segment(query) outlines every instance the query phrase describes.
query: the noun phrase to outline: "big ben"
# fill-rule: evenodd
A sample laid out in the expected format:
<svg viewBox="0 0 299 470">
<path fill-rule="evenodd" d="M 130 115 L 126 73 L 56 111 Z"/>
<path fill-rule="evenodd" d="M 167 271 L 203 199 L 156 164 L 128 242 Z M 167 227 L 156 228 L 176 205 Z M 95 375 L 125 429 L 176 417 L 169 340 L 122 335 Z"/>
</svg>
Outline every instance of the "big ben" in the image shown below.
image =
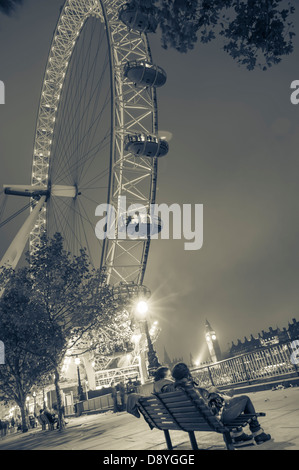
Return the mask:
<svg viewBox="0 0 299 470">
<path fill-rule="evenodd" d="M 205 327 L 205 334 L 206 340 L 208 347 L 211 360 L 211 362 L 216 362 L 221 360 L 221 352 L 217 337 L 215 332 L 212 328 L 208 320 L 206 320 Z"/>
</svg>

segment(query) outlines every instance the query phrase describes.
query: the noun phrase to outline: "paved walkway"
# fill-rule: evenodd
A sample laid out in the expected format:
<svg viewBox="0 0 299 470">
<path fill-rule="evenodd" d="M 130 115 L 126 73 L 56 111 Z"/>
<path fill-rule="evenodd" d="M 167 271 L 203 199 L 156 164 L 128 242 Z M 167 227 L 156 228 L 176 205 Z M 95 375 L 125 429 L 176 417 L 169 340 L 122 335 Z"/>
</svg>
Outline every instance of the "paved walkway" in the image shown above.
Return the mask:
<svg viewBox="0 0 299 470">
<path fill-rule="evenodd" d="M 166 449 L 163 432 L 155 429 L 151 431 L 143 419 L 138 419 L 125 412 L 114 414 L 108 411 L 107 413 L 71 418 L 65 431 L 61 434 L 58 430 L 50 431 L 32 430 L 24 434 L 19 433 L 7 436 L 0 441 L 0 450 L 128 450 L 161 450 Z M 257 410 L 266 412 L 266 417 L 260 419 L 262 425 L 266 431 L 271 433 L 273 440 L 262 445 L 245 448 L 251 451 L 262 450 L 299 450 L 299 388 L 289 388 L 284 390 L 258 392 L 249 394 Z M 222 436 L 215 433 L 202 432 L 196 434 L 198 444 L 200 449 L 218 450 L 225 449 Z M 176 450 L 190 450 L 190 444 L 186 433 L 172 430 L 171 435 Z"/>
</svg>

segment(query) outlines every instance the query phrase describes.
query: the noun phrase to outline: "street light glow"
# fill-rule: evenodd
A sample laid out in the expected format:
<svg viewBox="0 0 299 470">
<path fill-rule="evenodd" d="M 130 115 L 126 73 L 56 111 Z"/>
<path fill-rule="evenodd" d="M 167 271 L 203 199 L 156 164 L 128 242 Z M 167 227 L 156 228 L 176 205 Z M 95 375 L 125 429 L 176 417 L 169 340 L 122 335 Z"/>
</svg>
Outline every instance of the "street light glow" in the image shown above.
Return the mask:
<svg viewBox="0 0 299 470">
<path fill-rule="evenodd" d="M 142 315 L 146 315 L 146 314 L 148 310 L 148 305 L 146 301 L 139 301 L 136 308 L 138 313 Z"/>
</svg>

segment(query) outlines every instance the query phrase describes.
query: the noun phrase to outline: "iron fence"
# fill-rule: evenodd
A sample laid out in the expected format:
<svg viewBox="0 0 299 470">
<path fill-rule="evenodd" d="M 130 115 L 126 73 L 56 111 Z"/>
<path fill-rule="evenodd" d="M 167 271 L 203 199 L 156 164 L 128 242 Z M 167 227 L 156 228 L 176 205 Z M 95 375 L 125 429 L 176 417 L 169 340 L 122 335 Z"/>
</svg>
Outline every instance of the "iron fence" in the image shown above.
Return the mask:
<svg viewBox="0 0 299 470">
<path fill-rule="evenodd" d="M 213 385 L 217 387 L 241 384 L 250 384 L 277 377 L 298 376 L 298 366 L 291 362 L 292 349 L 291 348 L 291 343 L 284 343 L 257 350 L 256 351 L 231 358 L 215 363 L 192 369 L 192 374 L 199 382 L 203 387 Z"/>
</svg>

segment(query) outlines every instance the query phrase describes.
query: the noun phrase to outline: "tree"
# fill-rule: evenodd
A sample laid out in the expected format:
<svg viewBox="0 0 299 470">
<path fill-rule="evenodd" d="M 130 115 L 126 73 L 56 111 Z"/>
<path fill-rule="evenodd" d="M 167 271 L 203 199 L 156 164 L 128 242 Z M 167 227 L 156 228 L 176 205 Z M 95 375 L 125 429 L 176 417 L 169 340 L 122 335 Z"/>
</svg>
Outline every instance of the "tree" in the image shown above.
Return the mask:
<svg viewBox="0 0 299 470">
<path fill-rule="evenodd" d="M 1 280 L 5 281 L 6 287 L 5 291 L 0 300 L 0 336 L 5 345 L 5 363 L 0 366 L 0 399 L 7 401 L 15 401 L 20 408 L 22 420 L 22 429 L 25 433 L 28 429 L 26 413 L 26 399 L 35 383 L 43 378 L 50 370 L 47 360 L 37 356 L 26 350 L 26 345 L 32 341 L 32 337 L 30 328 L 24 328 L 33 312 L 38 314 L 40 310 L 39 305 L 33 302 L 28 295 L 31 286 L 28 280 L 26 269 L 22 269 L 17 272 L 7 269 L 1 274 Z M 9 288 L 6 281 L 9 277 Z"/>
<path fill-rule="evenodd" d="M 23 3 L 23 0 L 0 0 L 0 11 L 3 13 L 7 15 L 11 15 L 15 10 L 17 6 Z"/>
<path fill-rule="evenodd" d="M 98 318 L 101 314 L 103 305 L 107 302 L 109 290 L 101 273 L 91 268 L 85 250 L 81 251 L 80 255 L 74 257 L 63 249 L 63 241 L 61 235 L 57 234 L 50 241 L 44 233 L 37 255 L 31 258 L 27 266 L 19 270 L 15 271 L 4 269 L 1 274 L 1 284 L 5 289 L 4 294 L 0 302 L 2 327 L 1 332 L 6 348 L 14 341 L 17 345 L 12 358 L 6 365 L 7 382 L 11 390 L 12 396 L 22 407 L 25 398 L 33 384 L 38 380 L 42 372 L 52 371 L 56 392 L 60 429 L 63 429 L 63 419 L 61 393 L 59 382 L 61 365 L 67 350 L 78 342 L 90 328 L 98 323 Z M 18 376 L 21 372 L 26 375 L 26 388 L 21 392 L 22 398 L 16 396 L 12 390 L 18 388 Z M 22 364 L 26 360 L 26 367 Z M 25 384 L 23 376 L 21 382 Z M 104 314 L 109 318 L 109 313 Z M 42 366 L 42 371 L 37 367 Z M 32 364 L 36 365 L 32 370 Z"/>
<path fill-rule="evenodd" d="M 295 11 L 295 7 L 290 0 L 132 0 L 127 2 L 152 16 L 161 30 L 161 40 L 163 48 L 173 47 L 180 52 L 186 53 L 193 48 L 198 39 L 203 43 L 207 43 L 218 38 L 222 39 L 222 48 L 240 65 L 246 66 L 249 71 L 258 68 L 265 70 L 281 61 L 283 57 L 293 52 L 293 45 L 294 27 L 291 18 Z M 22 4 L 24 0 L 0 0 L 0 11 L 9 15 L 13 13 L 18 4 Z"/>
<path fill-rule="evenodd" d="M 294 34 L 291 18 L 296 9 L 290 0 L 133 0 L 133 4 L 154 17 L 161 30 L 162 48 L 172 47 L 181 52 L 187 52 L 193 48 L 198 39 L 203 43 L 207 43 L 217 38 L 222 38 L 223 48 L 239 65 L 243 65 L 252 70 L 258 67 L 264 70 L 281 61 L 283 56 L 290 54 L 293 50 L 292 41 Z"/>
<path fill-rule="evenodd" d="M 73 256 L 63 249 L 63 238 L 57 232 L 52 239 L 48 239 L 46 234 L 43 234 L 37 255 L 31 257 L 26 267 L 16 271 L 4 269 L 0 276 L 0 287 L 5 287 L 4 295 L 0 301 L 0 309 L 6 307 L 6 320 L 2 325 L 4 338 L 15 337 L 18 345 L 16 354 L 18 358 L 27 354 L 33 363 L 40 365 L 46 376 L 51 371 L 54 376 L 60 430 L 63 430 L 63 407 L 59 380 L 65 354 L 77 348 L 84 352 L 96 347 L 102 355 L 108 355 L 116 349 L 124 347 L 124 342 L 129 340 L 131 335 L 129 314 L 124 311 L 122 304 L 114 300 L 111 286 L 107 286 L 105 275 L 91 267 L 85 250 L 81 250 L 80 256 Z M 35 372 L 31 381 L 29 369 L 28 376 L 31 385 L 26 388 L 25 395 L 33 384 L 39 381 L 39 374 Z"/>
<path fill-rule="evenodd" d="M 27 346 L 27 350 L 48 361 L 53 370 L 58 409 L 59 429 L 63 429 L 63 419 L 61 393 L 59 381 L 62 362 L 67 351 L 80 343 L 89 330 L 97 326 L 101 317 L 105 317 L 107 323 L 111 317 L 111 311 L 108 311 L 108 300 L 111 296 L 110 289 L 105 282 L 105 278 L 101 272 L 92 268 L 90 264 L 85 250 L 81 250 L 80 255 L 73 256 L 63 248 L 63 239 L 57 232 L 51 240 L 44 233 L 37 255 L 31 258 L 28 268 L 28 276 L 32 283 L 30 298 L 35 302 L 39 302 L 40 311 L 33 312 L 30 316 L 30 328 L 35 342 Z"/>
</svg>

